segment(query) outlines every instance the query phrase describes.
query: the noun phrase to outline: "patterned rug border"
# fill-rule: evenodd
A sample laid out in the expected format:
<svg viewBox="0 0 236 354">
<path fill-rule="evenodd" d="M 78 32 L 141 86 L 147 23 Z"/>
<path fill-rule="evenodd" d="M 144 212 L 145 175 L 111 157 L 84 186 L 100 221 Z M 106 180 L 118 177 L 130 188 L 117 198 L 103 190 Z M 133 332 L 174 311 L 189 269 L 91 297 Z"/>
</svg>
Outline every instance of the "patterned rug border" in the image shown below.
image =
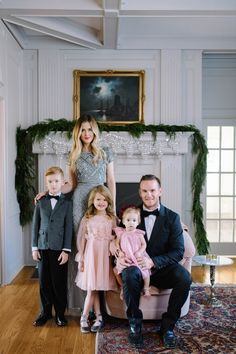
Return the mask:
<svg viewBox="0 0 236 354">
<path fill-rule="evenodd" d="M 227 284 L 216 283 L 214 286 L 216 289 L 216 287 L 219 288 L 228 288 L 226 287 L 232 288 L 236 288 L 236 284 L 231 283 Z M 192 283 L 191 286 L 191 288 L 196 287 L 208 287 L 206 288 L 210 287 L 210 283 Z"/>
<path fill-rule="evenodd" d="M 203 305 L 203 301 L 209 293 L 210 284 L 194 283 L 190 289 L 196 293 L 191 295 L 191 303 L 189 313 L 185 316 L 177 323 L 175 331 L 178 338 L 178 343 L 177 347 L 174 351 L 165 349 L 162 344 L 156 330 L 156 321 L 144 321 L 143 331 L 144 339 L 144 348 L 140 349 L 130 346 L 127 340 L 127 336 L 129 331 L 128 321 L 122 323 L 123 320 L 113 318 L 114 322 L 108 323 L 101 332 L 97 333 L 95 344 L 95 354 L 155 354 L 159 353 L 164 354 L 176 354 L 180 353 L 185 354 L 236 354 L 236 324 L 234 319 L 236 318 L 236 284 L 216 284 L 215 286 L 220 292 L 217 296 L 223 303 L 222 308 Z"/>
</svg>

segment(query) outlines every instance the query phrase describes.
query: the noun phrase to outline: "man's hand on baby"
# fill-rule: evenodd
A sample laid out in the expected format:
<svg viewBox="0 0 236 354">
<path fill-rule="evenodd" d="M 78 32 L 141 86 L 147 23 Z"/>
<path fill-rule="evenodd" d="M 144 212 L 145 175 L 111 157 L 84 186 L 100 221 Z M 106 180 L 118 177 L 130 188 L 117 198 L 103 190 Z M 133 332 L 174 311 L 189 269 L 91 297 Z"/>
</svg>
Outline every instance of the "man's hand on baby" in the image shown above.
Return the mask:
<svg viewBox="0 0 236 354">
<path fill-rule="evenodd" d="M 132 260 L 131 260 L 127 257 L 118 255 L 120 256 L 118 257 L 117 257 L 119 261 L 119 266 L 124 268 L 124 269 L 129 266 L 130 266 L 131 262 L 132 264 Z M 122 253 L 123 255 L 123 252 Z"/>
<path fill-rule="evenodd" d="M 154 265 L 153 261 L 149 258 L 141 256 L 141 257 L 136 258 L 138 263 L 138 264 L 142 270 L 147 270 L 151 269 Z"/>
</svg>

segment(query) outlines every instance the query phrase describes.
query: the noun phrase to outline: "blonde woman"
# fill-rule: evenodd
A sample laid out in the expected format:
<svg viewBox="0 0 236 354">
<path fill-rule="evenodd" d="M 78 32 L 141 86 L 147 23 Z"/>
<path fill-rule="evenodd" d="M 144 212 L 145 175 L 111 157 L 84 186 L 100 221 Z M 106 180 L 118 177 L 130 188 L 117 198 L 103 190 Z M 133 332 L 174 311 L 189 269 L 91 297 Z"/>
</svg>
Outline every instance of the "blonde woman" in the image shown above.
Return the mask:
<svg viewBox="0 0 236 354">
<path fill-rule="evenodd" d="M 63 186 L 62 191 L 64 194 L 73 191 L 73 222 L 75 235 L 77 233 L 80 222 L 87 208 L 88 196 L 89 192 L 96 186 L 106 183 L 111 193 L 113 199 L 115 202 L 116 194 L 112 151 L 108 148 L 101 148 L 99 144 L 99 130 L 96 120 L 90 115 L 84 115 L 77 119 L 74 127 L 72 136 L 73 140 L 71 152 L 69 158 L 69 181 Z M 69 275 L 68 288 L 68 307 L 71 312 L 76 312 L 83 307 L 84 297 L 79 289 L 75 286 L 74 282 L 76 271 L 76 264 L 74 261 L 74 257 L 76 250 L 75 241 L 72 247 L 72 257 L 70 257 L 68 275 Z M 46 193 L 41 193 L 35 197 L 38 199 Z"/>
</svg>

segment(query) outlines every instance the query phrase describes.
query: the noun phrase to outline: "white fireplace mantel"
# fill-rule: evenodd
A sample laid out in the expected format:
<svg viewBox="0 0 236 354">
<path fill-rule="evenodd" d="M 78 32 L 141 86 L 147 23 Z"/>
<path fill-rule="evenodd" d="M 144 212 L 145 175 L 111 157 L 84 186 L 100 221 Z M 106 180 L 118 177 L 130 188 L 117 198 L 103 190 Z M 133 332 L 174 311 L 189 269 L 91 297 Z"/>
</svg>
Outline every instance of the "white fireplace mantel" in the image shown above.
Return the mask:
<svg viewBox="0 0 236 354">
<path fill-rule="evenodd" d="M 144 156 L 156 156 L 160 158 L 164 155 L 173 155 L 186 154 L 188 151 L 188 139 L 192 134 L 192 132 L 177 132 L 172 138 L 163 132 L 158 132 L 155 140 L 151 132 L 145 132 L 138 138 L 133 137 L 127 132 L 102 132 L 100 139 L 101 146 L 108 146 L 112 148 L 115 155 L 126 155 L 127 157 Z M 71 139 L 68 139 L 66 132 L 51 132 L 41 141 L 33 144 L 33 153 L 38 154 L 56 154 L 58 157 L 69 153 L 72 145 Z"/>
<path fill-rule="evenodd" d="M 141 176 L 145 174 L 153 174 L 159 177 L 162 182 L 162 186 L 165 191 L 162 197 L 162 202 L 183 216 L 184 210 L 183 196 L 186 188 L 183 178 L 186 179 L 187 173 L 191 174 L 191 169 L 186 172 L 184 169 L 183 157 L 187 156 L 189 146 L 188 141 L 193 132 L 178 132 L 171 138 L 163 132 L 158 132 L 155 140 L 151 132 L 145 132 L 138 138 L 134 138 L 127 132 L 102 132 L 100 140 L 102 146 L 108 146 L 112 148 L 114 155 L 114 167 L 115 179 L 117 183 L 135 183 L 139 182 Z M 45 190 L 45 180 L 44 173 L 48 167 L 59 165 L 63 170 L 67 179 L 68 177 L 68 157 L 72 144 L 71 139 L 68 139 L 66 132 L 51 132 L 41 141 L 33 144 L 33 153 L 38 154 L 38 170 L 39 190 Z"/>
</svg>

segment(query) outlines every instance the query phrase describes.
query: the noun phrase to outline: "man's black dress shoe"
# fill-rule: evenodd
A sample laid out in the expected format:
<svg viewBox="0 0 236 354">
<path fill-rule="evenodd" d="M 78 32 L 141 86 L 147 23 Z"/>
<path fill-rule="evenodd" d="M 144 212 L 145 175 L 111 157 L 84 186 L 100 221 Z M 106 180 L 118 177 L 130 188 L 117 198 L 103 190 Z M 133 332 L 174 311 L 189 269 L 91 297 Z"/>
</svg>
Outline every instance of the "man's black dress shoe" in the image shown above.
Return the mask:
<svg viewBox="0 0 236 354">
<path fill-rule="evenodd" d="M 176 347 L 177 342 L 177 338 L 174 333 L 173 331 L 169 330 L 165 332 L 162 335 L 163 345 L 164 343 L 165 348 L 170 349 L 172 349 Z"/>
<path fill-rule="evenodd" d="M 142 348 L 143 346 L 143 337 L 142 333 L 129 333 L 128 340 L 130 344 L 135 346 L 137 348 Z"/>
<path fill-rule="evenodd" d="M 41 313 L 33 323 L 34 326 L 43 326 L 48 320 L 52 318 L 52 315 L 50 314 Z"/>
<path fill-rule="evenodd" d="M 63 316 L 65 315 L 56 315 L 55 320 L 55 321 L 57 325 L 63 327 L 61 326 L 65 326 L 67 325 L 67 321 L 65 317 Z"/>
<path fill-rule="evenodd" d="M 143 347 L 143 343 L 142 326 L 142 319 L 130 318 L 132 319 L 129 319 L 130 328 L 130 332 L 128 338 L 128 339 L 130 343 L 131 344 L 138 348 L 142 348 Z"/>
</svg>

